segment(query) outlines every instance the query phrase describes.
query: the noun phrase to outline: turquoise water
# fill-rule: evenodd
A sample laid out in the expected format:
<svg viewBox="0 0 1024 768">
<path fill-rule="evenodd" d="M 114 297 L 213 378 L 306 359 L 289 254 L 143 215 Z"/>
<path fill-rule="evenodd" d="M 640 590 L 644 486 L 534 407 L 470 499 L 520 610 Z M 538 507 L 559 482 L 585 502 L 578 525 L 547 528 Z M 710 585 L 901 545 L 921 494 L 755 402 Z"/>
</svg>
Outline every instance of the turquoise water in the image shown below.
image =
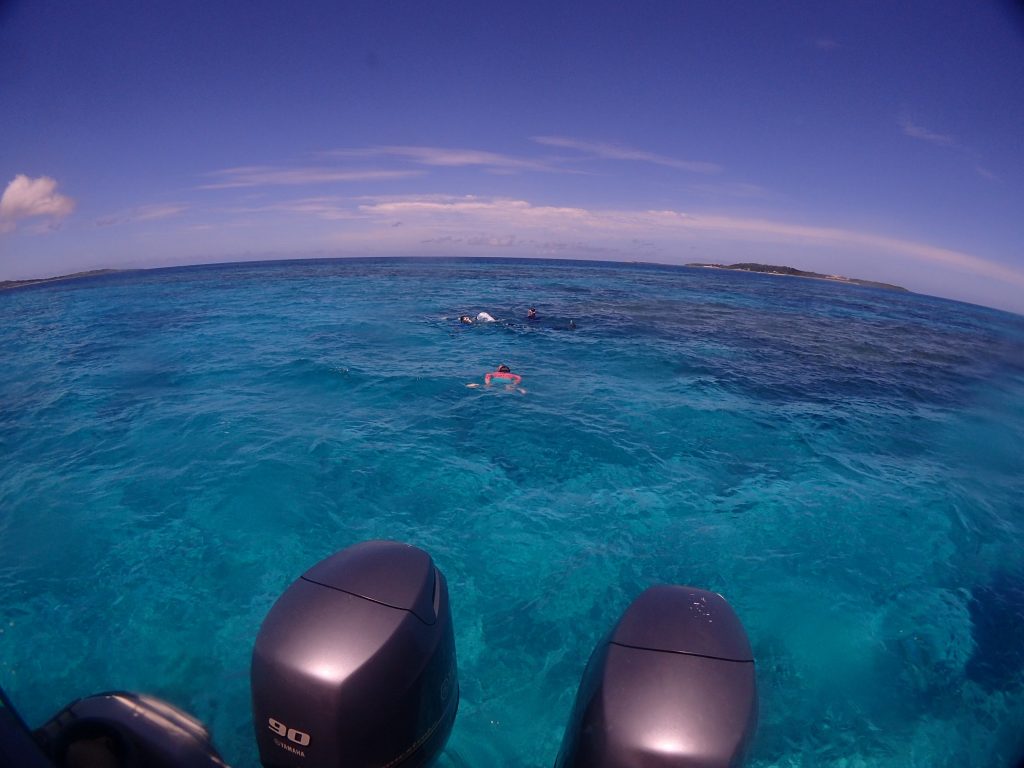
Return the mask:
<svg viewBox="0 0 1024 768">
<path fill-rule="evenodd" d="M 685 583 L 724 593 L 748 628 L 757 661 L 762 718 L 750 763 L 755 766 L 1009 766 L 1024 746 L 1024 318 L 955 302 L 805 280 L 709 270 L 569 262 L 442 260 L 357 260 L 236 265 L 138 272 L 0 293 L 0 682 L 34 725 L 75 697 L 117 687 L 166 697 L 207 722 L 224 757 L 235 766 L 257 765 L 249 712 L 248 663 L 259 624 L 280 592 L 316 560 L 370 537 L 403 540 L 428 549 L 449 579 L 463 700 L 442 766 L 551 766 L 581 673 L 592 647 L 633 598 L 651 583 Z M 464 386 L 503 361 L 523 376 L 524 393 Z M 456 316 L 486 310 L 502 322 L 460 327 Z M 538 307 L 538 323 L 523 320 L 528 305 Z"/>
</svg>

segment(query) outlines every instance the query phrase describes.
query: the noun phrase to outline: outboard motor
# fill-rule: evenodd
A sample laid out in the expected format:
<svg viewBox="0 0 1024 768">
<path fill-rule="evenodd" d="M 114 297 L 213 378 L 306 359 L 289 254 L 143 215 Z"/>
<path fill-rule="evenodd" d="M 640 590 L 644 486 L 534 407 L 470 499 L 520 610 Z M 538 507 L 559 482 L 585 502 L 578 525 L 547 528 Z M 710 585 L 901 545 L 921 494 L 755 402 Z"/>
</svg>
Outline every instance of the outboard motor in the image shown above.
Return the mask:
<svg viewBox="0 0 1024 768">
<path fill-rule="evenodd" d="M 52 762 L 19 762 L 14 765 L 49 765 L 66 768 L 227 768 L 211 742 L 208 731 L 198 720 L 168 703 L 150 696 L 124 692 L 111 692 L 91 696 L 74 701 L 34 732 L 34 739 Z"/>
<path fill-rule="evenodd" d="M 459 699 L 454 638 L 446 581 L 426 551 L 398 542 L 372 541 L 347 548 L 313 566 L 284 592 L 267 615 L 256 639 L 251 670 L 253 716 L 261 762 L 266 768 L 368 766 L 415 768 L 427 765 L 443 750 L 454 721 Z"/>
<path fill-rule="evenodd" d="M 722 768 L 740 765 L 756 728 L 757 702 L 753 657 L 747 636 L 736 614 L 721 595 L 694 588 L 678 586 L 653 586 L 641 594 L 628 608 L 610 634 L 597 646 L 585 669 L 555 768 Z"/>
<path fill-rule="evenodd" d="M 53 768 L 53 764 L 33 738 L 30 729 L 15 709 L 4 691 L 0 687 L 0 768 Z"/>
</svg>

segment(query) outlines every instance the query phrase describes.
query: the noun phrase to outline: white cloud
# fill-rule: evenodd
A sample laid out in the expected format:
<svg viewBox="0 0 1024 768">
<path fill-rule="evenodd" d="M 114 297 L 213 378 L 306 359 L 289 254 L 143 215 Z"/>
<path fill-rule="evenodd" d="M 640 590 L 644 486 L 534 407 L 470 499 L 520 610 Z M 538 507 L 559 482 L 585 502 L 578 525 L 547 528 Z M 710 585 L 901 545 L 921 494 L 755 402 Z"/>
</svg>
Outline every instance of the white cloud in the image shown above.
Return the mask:
<svg viewBox="0 0 1024 768">
<path fill-rule="evenodd" d="M 317 153 L 317 157 L 328 160 L 382 160 L 430 168 L 477 168 L 492 174 L 513 174 L 530 171 L 547 173 L 586 174 L 566 158 L 530 158 L 477 149 L 403 145 L 381 145 L 362 148 L 335 149 Z M 207 174 L 211 181 L 198 187 L 202 189 L 223 189 L 387 180 L 423 176 L 427 171 L 413 168 L 369 169 L 351 169 L 329 165 L 290 167 L 255 165 L 218 170 Z M 558 137 L 536 137 L 533 141 L 544 145 L 575 150 L 587 156 L 602 159 L 637 161 L 698 173 L 711 174 L 721 170 L 718 164 L 681 160 L 614 144 L 580 141 Z"/>
<path fill-rule="evenodd" d="M 973 254 L 914 240 L 859 230 L 699 211 L 606 209 L 536 204 L 524 199 L 467 195 L 420 194 L 344 197 L 307 197 L 232 211 L 249 215 L 239 226 L 249 228 L 267 223 L 267 213 L 328 222 L 329 229 L 316 228 L 319 248 L 366 254 L 416 253 L 418 249 L 453 248 L 476 254 L 488 250 L 522 256 L 603 254 L 625 259 L 641 257 L 673 263 L 728 258 L 787 263 L 786 259 L 801 259 L 795 266 L 838 273 L 841 264 L 887 264 L 882 273 L 850 275 L 885 280 L 888 275 L 916 276 L 918 286 L 958 284 L 968 277 L 1005 286 L 1024 287 L 1024 269 Z M 301 231 L 313 230 L 302 223 Z"/>
<path fill-rule="evenodd" d="M 0 233 L 13 231 L 19 220 L 32 217 L 48 216 L 55 221 L 68 215 L 74 210 L 76 203 L 74 199 L 56 192 L 57 182 L 50 177 L 42 176 L 34 179 L 19 173 L 7 186 L 0 200 Z"/>
<path fill-rule="evenodd" d="M 533 141 L 542 145 L 575 150 L 585 154 L 604 159 L 644 162 L 686 171 L 709 174 L 717 173 L 722 170 L 720 166 L 714 163 L 698 161 L 682 160 L 611 143 L 588 141 L 556 136 L 534 136 Z"/>
<path fill-rule="evenodd" d="M 108 226 L 141 221 L 150 221 L 164 219 L 180 215 L 189 209 L 189 205 L 181 203 L 166 203 L 141 206 L 100 218 L 96 222 L 97 226 Z"/>
<path fill-rule="evenodd" d="M 668 210 L 631 211 L 619 210 L 591 210 L 573 207 L 537 206 L 523 200 L 470 197 L 435 198 L 431 199 L 415 198 L 404 200 L 394 198 L 360 204 L 357 209 L 362 213 L 389 222 L 400 219 L 418 233 L 429 232 L 432 237 L 460 237 L 467 241 L 485 231 L 488 237 L 500 241 L 512 234 L 526 238 L 568 240 L 595 245 L 614 244 L 618 239 L 627 244 L 637 238 L 654 241 L 674 250 L 685 243 L 723 241 L 843 249 L 863 254 L 872 253 L 902 256 L 921 263 L 949 268 L 961 274 L 971 274 L 1024 287 L 1024 271 L 964 252 L 906 239 L 835 227 L 814 226 L 770 220 Z"/>
<path fill-rule="evenodd" d="M 347 149 L 331 151 L 325 154 L 335 157 L 387 157 L 407 160 L 414 163 L 435 167 L 479 167 L 495 172 L 511 172 L 529 170 L 548 172 L 564 172 L 566 171 L 541 161 L 475 149 L 445 148 L 418 146 L 380 146 L 363 149 Z"/>
<path fill-rule="evenodd" d="M 535 206 L 526 201 L 500 198 L 481 198 L 474 196 L 452 197 L 435 196 L 431 198 L 391 199 L 359 205 L 360 212 L 372 215 L 403 216 L 428 216 L 436 220 L 457 220 L 467 217 L 483 220 L 496 220 L 519 226 L 536 226 L 540 224 L 562 226 L 571 221 L 580 222 L 590 219 L 591 215 L 587 210 L 579 208 L 544 206 Z"/>
<path fill-rule="evenodd" d="M 333 196 L 320 196 L 269 203 L 265 205 L 237 207 L 228 209 L 228 213 L 257 214 L 293 214 L 314 216 L 321 219 L 335 221 L 359 218 L 353 207 L 353 198 Z"/>
<path fill-rule="evenodd" d="M 542 255 L 556 254 L 561 255 L 579 256 L 580 254 L 624 257 L 624 251 L 618 248 L 602 246 L 584 241 L 564 241 L 538 240 L 534 238 L 522 238 L 512 235 L 481 234 L 468 237 L 452 236 L 448 235 L 420 240 L 420 245 L 449 247 L 469 246 L 475 250 L 484 249 L 516 249 Z"/>
<path fill-rule="evenodd" d="M 667 226 L 715 232 L 734 239 L 775 240 L 783 242 L 846 246 L 904 255 L 922 262 L 945 265 L 963 271 L 1018 284 L 1024 286 L 1024 272 L 966 253 L 914 241 L 846 229 L 803 225 L 757 219 L 746 219 L 723 216 L 691 215 L 670 211 L 650 212 L 650 214 L 663 220 Z"/>
<path fill-rule="evenodd" d="M 996 173 L 984 165 L 983 154 L 970 146 L 964 144 L 951 135 L 939 133 L 912 121 L 905 113 L 897 119 L 904 135 L 917 140 L 929 143 L 935 146 L 945 148 L 963 157 L 978 176 L 990 182 L 999 182 L 1000 180 Z"/>
<path fill-rule="evenodd" d="M 928 142 L 937 146 L 951 147 L 956 146 L 956 141 L 952 136 L 935 132 L 931 130 L 913 122 L 908 116 L 901 116 L 898 122 L 904 134 L 909 137 Z"/>
<path fill-rule="evenodd" d="M 286 168 L 267 166 L 246 166 L 215 171 L 207 175 L 220 180 L 200 186 L 200 189 L 222 189 L 267 186 L 288 186 L 329 183 L 389 180 L 419 176 L 422 172 L 411 170 L 347 170 L 328 167 L 308 167 Z"/>
</svg>

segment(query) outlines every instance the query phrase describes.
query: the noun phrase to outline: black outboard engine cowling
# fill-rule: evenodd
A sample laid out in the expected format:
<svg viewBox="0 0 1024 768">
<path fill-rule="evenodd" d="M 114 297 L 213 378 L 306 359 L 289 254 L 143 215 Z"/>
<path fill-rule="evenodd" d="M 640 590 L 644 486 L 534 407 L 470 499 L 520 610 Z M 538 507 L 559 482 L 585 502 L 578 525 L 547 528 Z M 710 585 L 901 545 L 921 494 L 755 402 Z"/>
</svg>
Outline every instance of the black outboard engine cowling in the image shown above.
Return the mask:
<svg viewBox="0 0 1024 768">
<path fill-rule="evenodd" d="M 555 768 L 722 768 L 741 765 L 757 723 L 757 699 L 753 658 L 749 642 L 739 619 L 721 595 L 690 587 L 654 586 L 642 593 L 628 608 L 612 631 L 596 648 L 585 670 Z"/>
<path fill-rule="evenodd" d="M 267 768 L 417 767 L 428 765 L 442 750 L 454 723 L 459 698 L 454 637 L 446 581 L 426 551 L 398 542 L 370 541 L 345 549 L 315 565 L 287 589 L 268 613 L 255 642 L 251 673 L 254 722 L 261 763 Z"/>
</svg>

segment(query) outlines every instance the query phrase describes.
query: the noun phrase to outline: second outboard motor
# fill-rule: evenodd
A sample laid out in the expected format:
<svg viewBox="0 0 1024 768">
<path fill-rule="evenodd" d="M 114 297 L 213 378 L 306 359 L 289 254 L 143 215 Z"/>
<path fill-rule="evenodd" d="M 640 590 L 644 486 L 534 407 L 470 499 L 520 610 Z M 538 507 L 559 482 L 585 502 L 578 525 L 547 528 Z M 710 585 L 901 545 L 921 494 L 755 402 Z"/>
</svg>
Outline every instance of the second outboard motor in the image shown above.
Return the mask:
<svg viewBox="0 0 1024 768">
<path fill-rule="evenodd" d="M 345 766 L 411 768 L 428 765 L 443 749 L 454 722 L 459 699 L 454 638 L 446 581 L 426 551 L 396 542 L 370 541 L 347 548 L 313 566 L 283 593 L 264 620 L 254 646 L 251 673 L 254 724 L 261 762 L 267 768 L 341 768 Z"/>
<path fill-rule="evenodd" d="M 155 697 L 128 692 L 117 691 L 93 695 L 72 702 L 36 731 L 34 737 L 58 768 L 227 768 L 211 742 L 209 733 L 203 724 L 187 713 Z M 34 764 L 18 762 L 18 766 Z"/>
<path fill-rule="evenodd" d="M 757 725 L 757 700 L 753 657 L 747 636 L 736 614 L 721 595 L 690 587 L 654 586 L 642 593 L 628 608 L 608 637 L 594 651 L 585 670 L 555 768 L 722 768 L 740 765 Z"/>
</svg>

